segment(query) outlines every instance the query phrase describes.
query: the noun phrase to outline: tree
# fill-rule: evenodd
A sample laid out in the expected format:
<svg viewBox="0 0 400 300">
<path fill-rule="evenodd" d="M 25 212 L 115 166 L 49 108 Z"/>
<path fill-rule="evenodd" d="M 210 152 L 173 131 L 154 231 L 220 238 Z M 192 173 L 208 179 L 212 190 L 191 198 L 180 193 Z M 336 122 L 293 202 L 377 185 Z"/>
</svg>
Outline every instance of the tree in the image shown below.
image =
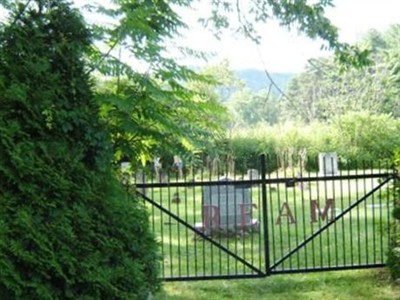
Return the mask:
<svg viewBox="0 0 400 300">
<path fill-rule="evenodd" d="M 350 111 L 355 112 L 367 112 L 373 114 L 391 114 L 396 117 L 400 116 L 399 112 L 398 89 L 399 76 L 398 61 L 399 45 L 395 42 L 400 33 L 396 30 L 396 26 L 392 26 L 387 33 L 382 34 L 371 30 L 360 43 L 371 50 L 370 58 L 372 63 L 361 69 L 345 69 L 331 57 L 326 59 L 313 59 L 309 61 L 306 71 L 300 74 L 291 81 L 287 93 L 288 97 L 284 97 L 284 109 L 289 117 L 296 117 L 306 122 L 317 120 L 331 122 L 334 117 L 345 114 Z"/>
<path fill-rule="evenodd" d="M 231 97 L 229 105 L 231 108 L 233 115 L 236 116 L 236 121 L 239 126 L 253 126 L 261 122 L 272 124 L 278 123 L 279 113 L 278 101 L 276 96 L 272 95 L 266 91 L 262 90 L 254 95 L 248 88 L 244 88 L 235 92 Z"/>
<path fill-rule="evenodd" d="M 393 114 L 396 117 L 400 117 L 400 67 L 399 63 L 400 57 L 400 24 L 395 24 L 390 27 L 387 31 L 383 33 L 383 39 L 385 43 L 385 47 L 381 48 L 379 53 L 381 63 L 385 68 L 387 76 L 384 78 L 382 87 L 383 91 L 383 104 L 385 112 Z"/>
<path fill-rule="evenodd" d="M 282 99 L 283 111 L 286 119 L 298 120 L 306 123 L 310 123 L 315 120 L 318 120 L 322 118 L 321 109 L 319 103 L 320 101 L 321 87 L 319 83 L 323 72 L 319 69 L 315 69 L 308 66 L 305 72 L 294 77 L 289 83 L 287 92 L 287 96 Z"/>
<path fill-rule="evenodd" d="M 337 145 L 336 150 L 344 157 L 353 161 L 371 161 L 381 159 L 387 159 L 391 157 L 395 148 L 399 147 L 400 143 L 400 138 L 398 132 L 400 123 L 395 121 L 391 116 L 382 114 L 378 115 L 370 114 L 366 112 L 350 112 L 334 119 L 331 130 L 336 134 Z"/>
<path fill-rule="evenodd" d="M 92 68 L 98 70 L 104 75 L 119 78 L 126 77 L 131 87 L 129 91 L 130 95 L 140 95 L 154 110 L 161 109 L 148 122 L 164 123 L 163 129 L 170 130 L 157 135 L 157 143 L 168 146 L 172 136 L 177 136 L 181 139 L 173 143 L 180 149 L 194 149 L 196 145 L 201 145 L 222 134 L 221 124 L 213 114 L 215 106 L 210 106 L 206 103 L 193 101 L 193 91 L 188 83 L 202 81 L 209 82 L 209 77 L 202 76 L 185 66 L 180 65 L 169 53 L 173 40 L 187 25 L 183 23 L 178 11 L 182 13 L 197 2 L 189 0 L 160 1 L 114 0 L 112 7 L 88 5 L 88 9 L 107 15 L 115 20 L 110 24 L 92 26 L 98 39 L 105 47 L 95 47 L 90 58 Z M 324 15 L 324 9 L 333 1 L 323 0 L 309 4 L 305 1 L 289 1 L 279 2 L 266 0 L 260 1 L 237 1 L 215 0 L 210 3 L 210 12 L 202 21 L 218 35 L 225 28 L 231 26 L 256 42 L 259 40 L 256 29 L 256 23 L 268 22 L 273 16 L 281 20 L 282 26 L 295 27 L 312 38 L 320 38 L 325 42 L 324 46 L 335 51 L 339 60 L 357 65 L 365 64 L 367 52 L 343 43 L 339 43 L 337 30 Z M 137 157 L 137 149 L 143 149 L 140 139 L 132 140 L 131 136 L 137 136 L 137 126 L 116 126 L 127 122 L 114 121 L 116 115 L 127 115 L 123 110 L 134 111 L 137 107 L 135 101 L 125 101 L 117 87 L 113 95 L 108 94 L 100 100 L 114 98 L 112 105 L 106 100 L 105 106 L 112 107 L 113 113 L 105 116 L 113 124 L 118 136 L 118 145 L 126 145 L 115 149 L 121 153 L 115 157 Z M 196 131 L 197 126 L 180 126 L 181 122 L 193 123 L 193 116 L 202 116 L 201 119 L 210 122 L 200 124 L 201 132 Z M 138 64 L 145 66 L 145 71 L 140 71 L 135 64 L 130 64 L 119 55 L 120 51 L 130 54 Z M 191 114 L 180 114 L 178 118 L 170 119 L 170 109 L 177 106 L 189 110 Z M 203 55 L 185 48 L 181 50 L 183 55 Z M 124 106 L 115 105 L 119 97 L 123 98 Z M 144 121 L 149 114 L 142 114 Z M 151 148 L 147 148 L 147 152 L 151 152 Z"/>
<path fill-rule="evenodd" d="M 159 288 L 157 245 L 149 230 L 147 216 L 144 208 L 121 188 L 111 168 L 112 150 L 108 129 L 98 116 L 99 107 L 94 98 L 91 80 L 87 72 L 84 57 L 90 46 L 90 36 L 80 15 L 62 0 L 42 1 L 29 1 L 25 6 L 16 6 L 11 15 L 11 22 L 1 27 L 0 35 L 0 165 L 0 294 L 2 299 L 143 299 L 151 292 Z"/>
</svg>

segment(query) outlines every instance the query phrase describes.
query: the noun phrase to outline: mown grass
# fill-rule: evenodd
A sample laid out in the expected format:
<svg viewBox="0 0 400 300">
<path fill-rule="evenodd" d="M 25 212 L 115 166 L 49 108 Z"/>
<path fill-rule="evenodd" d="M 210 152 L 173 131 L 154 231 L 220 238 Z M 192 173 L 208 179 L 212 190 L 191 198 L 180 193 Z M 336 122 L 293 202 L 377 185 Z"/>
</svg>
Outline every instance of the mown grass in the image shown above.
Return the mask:
<svg viewBox="0 0 400 300">
<path fill-rule="evenodd" d="M 154 299 L 161 300 L 202 300 L 225 299 L 250 300 L 263 299 L 286 300 L 290 299 L 303 300 L 322 300 L 361 300 L 370 299 L 385 300 L 400 299 L 400 288 L 399 284 L 392 283 L 385 269 L 373 269 L 371 270 L 357 270 L 313 273 L 302 274 L 276 275 L 261 279 L 245 279 L 227 280 L 184 282 L 168 282 L 164 283 L 163 291 L 156 295 Z"/>
</svg>

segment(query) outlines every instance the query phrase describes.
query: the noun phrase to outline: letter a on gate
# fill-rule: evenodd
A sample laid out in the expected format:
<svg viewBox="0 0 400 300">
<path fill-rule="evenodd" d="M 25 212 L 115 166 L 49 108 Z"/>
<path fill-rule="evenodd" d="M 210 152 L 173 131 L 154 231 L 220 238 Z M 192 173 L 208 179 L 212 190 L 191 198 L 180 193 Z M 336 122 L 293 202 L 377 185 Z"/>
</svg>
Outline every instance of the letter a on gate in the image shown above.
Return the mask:
<svg viewBox="0 0 400 300">
<path fill-rule="evenodd" d="M 295 224 L 296 222 L 296 221 L 293 215 L 287 202 L 284 202 L 281 207 L 280 210 L 279 215 L 275 223 L 276 225 L 280 225 L 281 223 L 281 218 L 283 217 L 287 217 L 288 219 L 288 224 Z"/>
</svg>

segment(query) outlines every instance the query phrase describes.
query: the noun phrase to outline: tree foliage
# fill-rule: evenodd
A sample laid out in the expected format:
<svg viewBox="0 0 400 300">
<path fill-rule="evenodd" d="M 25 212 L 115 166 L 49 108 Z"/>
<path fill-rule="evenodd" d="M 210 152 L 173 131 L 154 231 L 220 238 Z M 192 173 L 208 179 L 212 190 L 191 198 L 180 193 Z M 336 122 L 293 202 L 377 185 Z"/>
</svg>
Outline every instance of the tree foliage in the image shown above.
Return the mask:
<svg viewBox="0 0 400 300">
<path fill-rule="evenodd" d="M 118 78 L 126 77 L 130 88 L 116 88 L 99 99 L 105 100 L 106 112 L 104 116 L 115 129 L 114 138 L 118 142 L 115 150 L 120 152 L 116 157 L 137 157 L 139 148 L 150 154 L 157 150 L 149 145 L 154 145 L 154 140 L 173 151 L 198 149 L 198 145 L 207 145 L 209 141 L 220 136 L 225 124 L 217 115 L 224 111 L 214 101 L 193 101 L 200 90 L 192 89 L 192 82 L 204 82 L 210 84 L 209 76 L 202 76 L 187 67 L 180 65 L 170 51 L 174 45 L 173 40 L 187 26 L 177 12 L 184 13 L 186 9 L 196 6 L 196 1 L 187 0 L 159 1 L 130 1 L 114 0 L 113 5 L 108 7 L 92 4 L 87 6 L 90 10 L 110 17 L 113 21 L 103 25 L 96 24 L 92 27 L 103 47 L 94 48 L 90 60 L 93 69 L 98 70 L 104 75 L 117 77 L 116 82 L 122 82 Z M 266 0 L 260 1 L 235 1 L 215 0 L 210 3 L 210 11 L 201 21 L 218 35 L 223 30 L 230 27 L 242 32 L 246 37 L 258 42 L 257 23 L 264 23 L 273 18 L 281 19 L 281 25 L 296 28 L 312 38 L 320 38 L 326 47 L 335 51 L 340 60 L 360 64 L 365 63 L 365 52 L 339 41 L 337 30 L 324 15 L 325 6 L 332 5 L 331 1 L 323 0 L 310 4 L 306 1 L 287 1 L 279 2 Z M 143 130 L 135 124 L 135 118 L 120 109 L 135 113 L 138 102 L 125 100 L 132 97 L 141 98 L 146 102 L 145 106 L 151 107 L 156 111 L 153 118 L 148 118 L 150 114 L 140 114 L 144 123 L 162 125 L 151 132 L 157 137 L 145 144 L 138 137 L 138 130 Z M 182 55 L 202 55 L 189 49 L 178 47 Z M 118 126 L 129 122 L 126 117 L 124 121 L 117 121 L 120 114 L 132 118 L 129 126 Z M 127 52 L 134 62 L 130 63 L 120 55 Z M 115 105 L 120 96 L 124 106 Z M 171 136 L 177 137 L 171 144 Z M 182 111 L 174 109 L 180 106 Z M 191 125 L 183 127 L 181 123 Z M 185 114 L 185 107 L 190 113 Z M 111 104 L 108 99 L 114 99 Z"/>
<path fill-rule="evenodd" d="M 2 27 L 0 33 L 0 175 L 0 294 L 2 299 L 142 299 L 159 286 L 158 280 L 157 245 L 149 231 L 147 216 L 143 207 L 124 191 L 116 180 L 111 169 L 112 147 L 107 127 L 99 120 L 98 113 L 99 108 L 92 91 L 92 84 L 88 75 L 83 58 L 90 45 L 89 35 L 79 14 L 62 1 L 32 1 L 27 5 L 18 7 L 12 13 L 12 22 Z"/>
<path fill-rule="evenodd" d="M 283 108 L 288 118 L 296 118 L 305 122 L 320 121 L 330 121 L 335 117 L 351 112 L 366 112 L 374 114 L 392 114 L 395 118 L 400 117 L 398 93 L 399 74 L 398 61 L 399 45 L 398 40 L 400 32 L 398 25 L 393 25 L 388 31 L 382 34 L 375 31 L 370 31 L 360 43 L 371 49 L 371 57 L 372 63 L 364 68 L 343 70 L 342 66 L 335 63 L 334 58 L 314 59 L 310 61 L 305 71 L 291 81 L 287 93 L 288 97 L 284 98 Z"/>
<path fill-rule="evenodd" d="M 260 122 L 263 123 L 274 124 L 278 123 L 280 110 L 277 97 L 267 91 L 263 90 L 257 93 L 255 93 L 246 88 L 237 91 L 231 96 L 229 105 L 236 122 L 236 126 L 253 126 Z"/>
<path fill-rule="evenodd" d="M 387 263 L 390 274 L 393 280 L 398 281 L 400 277 L 400 233 L 399 229 L 400 225 L 400 205 L 399 201 L 400 191 L 400 181 L 398 177 L 394 182 L 391 191 L 393 193 L 396 200 L 393 206 L 392 213 L 393 220 L 391 226 L 390 244 L 387 256 Z M 400 166 L 400 147 L 397 147 L 394 152 L 393 159 L 394 165 L 397 171 L 399 170 Z"/>
</svg>

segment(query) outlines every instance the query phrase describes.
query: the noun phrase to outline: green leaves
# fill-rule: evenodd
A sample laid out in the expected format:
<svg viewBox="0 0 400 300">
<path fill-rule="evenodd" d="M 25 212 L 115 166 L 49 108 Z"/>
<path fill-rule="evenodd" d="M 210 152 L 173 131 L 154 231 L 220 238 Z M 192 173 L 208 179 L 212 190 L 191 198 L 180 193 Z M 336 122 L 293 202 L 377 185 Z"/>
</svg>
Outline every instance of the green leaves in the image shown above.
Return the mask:
<svg viewBox="0 0 400 300">
<path fill-rule="evenodd" d="M 391 114 L 395 117 L 400 116 L 398 102 L 398 84 L 399 80 L 398 55 L 395 44 L 390 43 L 386 33 L 371 32 L 360 44 L 360 48 L 347 47 L 345 51 L 334 59 L 318 59 L 310 60 L 307 71 L 297 76 L 291 83 L 287 92 L 288 97 L 284 97 L 284 109 L 290 117 L 296 117 L 306 122 L 317 120 L 330 122 L 335 116 L 339 116 L 351 111 L 364 111 L 373 114 Z M 350 60 L 352 66 L 356 65 L 361 68 L 355 68 L 344 65 L 343 63 Z M 362 46 L 366 50 L 359 51 Z M 356 56 L 360 57 L 356 60 L 352 60 Z M 389 29 L 394 35 L 395 30 Z"/>
<path fill-rule="evenodd" d="M 89 44 L 89 36 L 80 16 L 61 0 L 48 1 L 31 1 L 26 9 L 19 10 L 18 20 L 2 27 L 0 31 L 0 181 L 0 296 L 9 299 L 75 299 L 79 298 L 96 299 L 132 299 L 145 298 L 149 291 L 156 291 L 159 285 L 157 278 L 158 267 L 157 245 L 149 231 L 147 217 L 143 207 L 127 195 L 114 177 L 111 164 L 113 152 L 108 129 L 98 116 L 99 107 L 94 98 L 92 88 L 83 59 Z"/>
</svg>

